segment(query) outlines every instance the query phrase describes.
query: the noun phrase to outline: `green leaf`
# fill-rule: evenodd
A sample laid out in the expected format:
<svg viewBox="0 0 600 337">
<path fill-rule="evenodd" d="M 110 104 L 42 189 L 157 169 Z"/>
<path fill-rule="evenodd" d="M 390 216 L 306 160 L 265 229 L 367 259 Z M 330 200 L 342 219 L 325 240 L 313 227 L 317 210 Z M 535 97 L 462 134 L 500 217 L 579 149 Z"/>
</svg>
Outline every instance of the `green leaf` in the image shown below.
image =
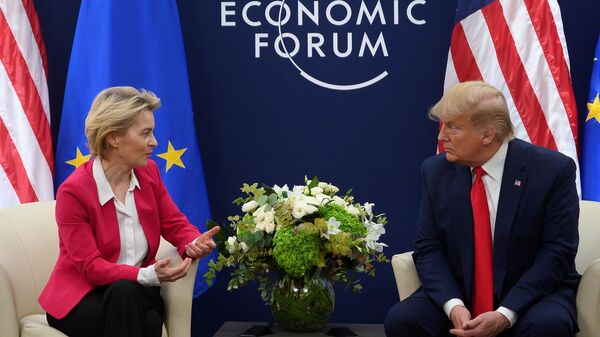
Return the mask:
<svg viewBox="0 0 600 337">
<path fill-rule="evenodd" d="M 307 186 L 309 190 L 313 188 L 318 186 L 319 182 L 318 178 L 316 177 L 318 176 L 314 176 L 313 178 Z"/>
<path fill-rule="evenodd" d="M 255 183 L 251 185 L 246 184 L 248 183 L 243 183 L 243 185 L 241 189 L 241 191 L 247 194 L 253 193 L 256 191 L 258 184 L 259 183 Z"/>
<path fill-rule="evenodd" d="M 274 194 L 270 194 L 268 198 L 268 202 L 269 206 L 273 207 L 277 202 L 278 198 L 277 194 L 273 193 Z"/>
<path fill-rule="evenodd" d="M 260 206 L 261 206 L 267 203 L 268 199 L 268 197 L 264 195 L 260 196 L 257 200 L 257 201 L 259 205 Z"/>
</svg>

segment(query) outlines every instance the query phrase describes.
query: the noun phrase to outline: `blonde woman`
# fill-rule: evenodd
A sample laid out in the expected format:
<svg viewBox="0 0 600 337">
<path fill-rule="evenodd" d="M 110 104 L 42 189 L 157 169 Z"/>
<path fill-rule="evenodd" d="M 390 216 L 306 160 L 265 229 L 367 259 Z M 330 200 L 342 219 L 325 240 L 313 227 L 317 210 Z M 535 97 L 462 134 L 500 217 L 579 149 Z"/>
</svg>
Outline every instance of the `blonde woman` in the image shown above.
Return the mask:
<svg viewBox="0 0 600 337">
<path fill-rule="evenodd" d="M 160 294 L 160 283 L 175 281 L 185 276 L 193 259 L 202 258 L 216 247 L 211 237 L 220 229 L 216 227 L 202 235 L 178 209 L 170 197 L 161 179 L 157 165 L 149 158 L 158 142 L 154 136 L 154 112 L 160 105 L 160 100 L 153 93 L 128 87 L 113 87 L 100 92 L 94 100 L 85 122 L 85 131 L 93 159 L 77 168 L 58 189 L 56 204 L 56 218 L 59 232 L 60 250 L 59 257 L 48 282 L 39 299 L 40 304 L 46 311 L 49 325 L 70 336 L 161 336 L 163 317 L 163 303 Z M 179 266 L 169 267 L 169 259 L 155 260 L 161 235 L 179 249 L 184 259 Z"/>
</svg>

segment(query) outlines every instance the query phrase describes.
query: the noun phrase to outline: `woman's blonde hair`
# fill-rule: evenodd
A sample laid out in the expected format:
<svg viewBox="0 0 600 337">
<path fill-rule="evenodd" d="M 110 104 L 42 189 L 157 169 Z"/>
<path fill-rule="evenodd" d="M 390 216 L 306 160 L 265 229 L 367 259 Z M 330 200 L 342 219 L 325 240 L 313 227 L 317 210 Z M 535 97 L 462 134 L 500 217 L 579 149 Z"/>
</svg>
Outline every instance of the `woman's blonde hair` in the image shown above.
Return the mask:
<svg viewBox="0 0 600 337">
<path fill-rule="evenodd" d="M 145 111 L 149 111 L 153 112 L 160 107 L 160 99 L 153 93 L 143 89 L 139 90 L 128 86 L 122 86 L 108 88 L 100 92 L 95 98 L 88 113 L 85 123 L 85 132 L 90 150 L 91 155 L 95 156 L 99 155 L 102 159 L 105 159 L 107 147 L 107 136 L 112 133 L 123 135 L 141 113 Z"/>
<path fill-rule="evenodd" d="M 493 126 L 496 131 L 496 138 L 501 141 L 511 138 L 514 134 L 514 128 L 510 119 L 507 103 L 505 98 L 501 91 L 486 83 L 481 81 L 468 81 L 456 85 L 449 89 L 440 100 L 430 109 L 429 114 L 430 118 L 437 120 L 451 120 L 461 116 L 466 116 L 473 124 L 476 128 L 480 129 L 487 126 Z"/>
</svg>

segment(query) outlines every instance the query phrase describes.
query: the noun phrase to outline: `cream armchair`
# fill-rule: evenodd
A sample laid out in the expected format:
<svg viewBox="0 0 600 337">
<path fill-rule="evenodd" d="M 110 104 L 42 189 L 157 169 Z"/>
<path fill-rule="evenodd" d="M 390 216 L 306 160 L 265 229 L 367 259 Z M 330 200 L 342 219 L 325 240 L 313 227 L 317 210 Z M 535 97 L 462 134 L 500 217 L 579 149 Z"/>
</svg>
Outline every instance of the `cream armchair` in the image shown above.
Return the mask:
<svg viewBox="0 0 600 337">
<path fill-rule="evenodd" d="M 580 240 L 578 252 L 576 258 L 576 267 L 579 273 L 583 275 L 577 294 L 577 301 L 578 323 L 580 330 L 576 337 L 595 337 L 600 336 L 600 202 L 580 201 L 580 208 L 579 231 Z M 401 302 L 421 286 L 412 257 L 412 252 L 394 255 L 392 259 L 392 264 Z"/>
<path fill-rule="evenodd" d="M 33 336 L 56 337 L 65 335 L 48 326 L 44 312 L 38 303 L 37 299 L 48 279 L 58 256 L 58 233 L 54 215 L 55 201 L 26 204 L 10 208 L 0 209 L 0 336 L 5 337 L 18 337 Z M 165 323 L 163 327 L 163 336 L 176 337 L 190 337 L 192 297 L 197 264 L 195 261 L 186 277 L 173 283 L 164 283 L 161 291 L 165 304 Z M 162 238 L 157 257 L 171 257 L 171 263 L 178 263 L 182 260 L 174 247 Z"/>
</svg>

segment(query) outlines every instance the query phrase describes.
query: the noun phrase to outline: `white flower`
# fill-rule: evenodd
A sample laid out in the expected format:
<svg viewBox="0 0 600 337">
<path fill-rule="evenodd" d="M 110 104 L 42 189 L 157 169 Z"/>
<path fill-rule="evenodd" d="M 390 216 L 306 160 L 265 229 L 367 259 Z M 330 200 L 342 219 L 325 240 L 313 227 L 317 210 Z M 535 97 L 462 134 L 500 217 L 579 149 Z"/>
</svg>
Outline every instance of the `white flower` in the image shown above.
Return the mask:
<svg viewBox="0 0 600 337">
<path fill-rule="evenodd" d="M 314 187 L 310 189 L 310 195 L 315 196 L 319 194 L 321 194 L 323 193 L 323 189 L 319 187 Z"/>
<path fill-rule="evenodd" d="M 332 197 L 333 202 L 338 205 L 344 207 L 348 204 L 345 200 L 336 195 Z"/>
<path fill-rule="evenodd" d="M 339 190 L 339 188 L 331 184 L 330 184 L 323 182 L 319 182 L 318 186 L 322 189 L 323 189 L 324 193 L 332 195 L 338 192 Z"/>
<path fill-rule="evenodd" d="M 377 252 L 383 252 L 383 247 L 387 247 L 387 245 L 383 243 L 379 243 L 378 241 L 381 235 L 385 234 L 385 229 L 383 224 L 379 224 L 368 220 L 363 223 L 367 229 L 367 234 L 365 238 L 366 246 L 371 249 L 375 250 Z"/>
<path fill-rule="evenodd" d="M 236 236 L 230 236 L 227 241 L 227 245 L 226 245 L 229 252 L 231 254 L 235 253 L 236 249 L 236 245 L 235 245 L 237 238 Z"/>
<path fill-rule="evenodd" d="M 316 201 L 318 205 L 323 205 L 327 203 L 327 202 L 332 199 L 327 195 L 325 194 L 317 194 L 315 197 Z"/>
<path fill-rule="evenodd" d="M 312 214 L 318 211 L 318 208 L 314 205 L 318 204 L 317 200 L 315 197 L 300 195 L 302 196 L 295 197 L 292 202 L 292 215 L 295 219 L 299 219 L 307 215 Z"/>
<path fill-rule="evenodd" d="M 366 240 L 377 241 L 381 235 L 385 234 L 386 231 L 383 225 L 373 222 L 369 221 L 365 221 L 365 226 L 367 230 Z"/>
<path fill-rule="evenodd" d="M 268 233 L 273 233 L 275 229 L 275 223 L 276 222 L 273 221 L 265 223 L 265 231 Z"/>
<path fill-rule="evenodd" d="M 242 211 L 245 212 L 249 212 L 255 209 L 258 205 L 258 203 L 254 200 L 252 200 L 242 205 Z"/>
<path fill-rule="evenodd" d="M 243 252 L 248 252 L 249 248 L 245 242 L 240 242 L 239 247 Z"/>
<path fill-rule="evenodd" d="M 370 217 L 373 215 L 372 211 L 372 207 L 376 205 L 373 203 L 365 202 L 363 206 L 367 215 Z"/>
<path fill-rule="evenodd" d="M 281 197 L 283 193 L 283 192 L 287 192 L 286 193 L 290 191 L 287 184 L 283 185 L 285 186 L 279 187 L 278 185 L 274 185 L 273 189 L 277 195 Z"/>
<path fill-rule="evenodd" d="M 275 227 L 274 219 L 275 215 L 273 210 L 265 211 L 267 205 L 263 205 L 254 212 L 255 228 L 259 230 L 265 231 L 268 233 L 272 233 Z"/>
<path fill-rule="evenodd" d="M 327 222 L 327 232 L 325 233 L 321 233 L 321 237 L 325 237 L 329 240 L 330 239 L 330 235 L 334 235 L 339 233 L 342 231 L 338 228 L 341 224 L 340 220 L 339 222 L 335 217 L 330 217 Z"/>
<path fill-rule="evenodd" d="M 305 186 L 299 186 L 295 185 L 292 190 L 292 191 L 295 195 L 299 195 L 304 194 Z"/>
<path fill-rule="evenodd" d="M 346 209 L 350 214 L 358 216 L 360 212 L 354 205 L 349 205 L 345 207 L 347 208 Z"/>
<path fill-rule="evenodd" d="M 381 243 L 373 241 L 366 241 L 366 246 L 371 249 L 375 250 L 377 252 L 381 252 L 383 251 L 383 247 L 388 247 L 385 243 Z"/>
<path fill-rule="evenodd" d="M 255 225 L 255 229 L 257 230 L 264 231 L 265 229 L 265 223 L 263 222 L 257 222 Z"/>
</svg>

